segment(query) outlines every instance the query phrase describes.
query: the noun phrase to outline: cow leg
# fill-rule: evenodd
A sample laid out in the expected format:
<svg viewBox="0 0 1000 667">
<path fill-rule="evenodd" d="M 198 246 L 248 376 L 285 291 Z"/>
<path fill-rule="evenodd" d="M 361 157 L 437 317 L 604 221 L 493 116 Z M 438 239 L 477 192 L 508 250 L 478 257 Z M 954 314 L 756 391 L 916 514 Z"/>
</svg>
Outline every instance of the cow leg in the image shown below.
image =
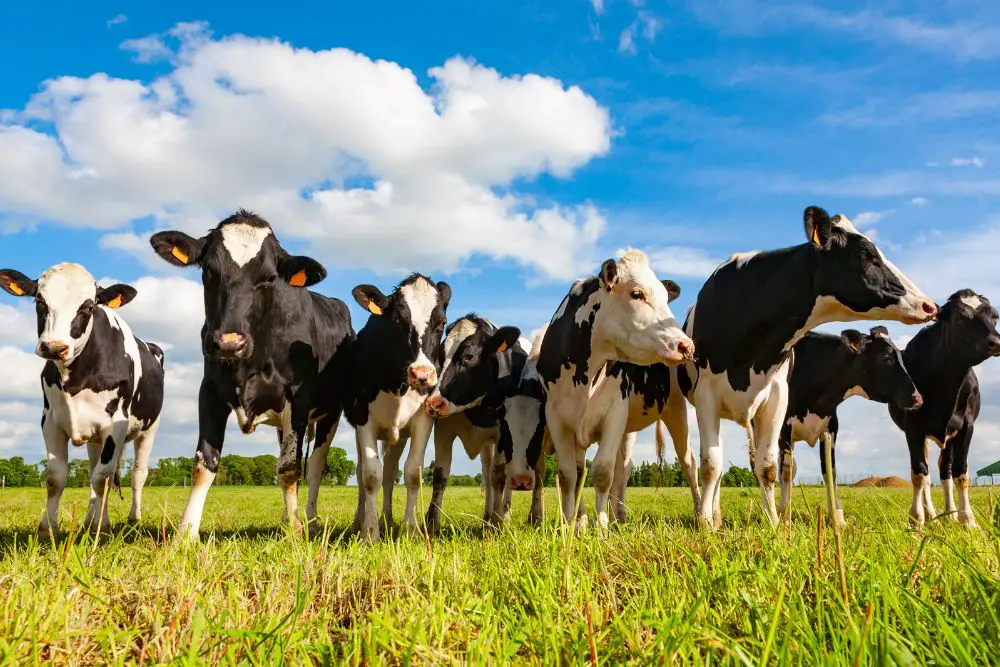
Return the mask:
<svg viewBox="0 0 1000 667">
<path fill-rule="evenodd" d="M 405 529 L 411 535 L 419 534 L 420 528 L 417 516 L 417 512 L 426 447 L 429 440 L 433 426 L 433 419 L 426 411 L 421 409 L 415 414 L 410 423 L 411 438 L 410 447 L 404 468 L 404 482 L 407 488 L 407 497 L 406 508 L 404 517 Z"/>
<path fill-rule="evenodd" d="M 940 449 L 938 462 L 941 485 L 945 503 L 945 512 L 952 521 L 957 521 L 957 509 L 954 498 L 953 467 L 955 452 L 955 438 L 952 438 Z"/>
<path fill-rule="evenodd" d="M 281 448 L 277 466 L 277 476 L 279 485 L 282 489 L 284 502 L 283 522 L 288 523 L 294 535 L 298 536 L 302 534 L 302 526 L 298 513 L 298 490 L 302 467 L 303 443 L 308 424 L 308 411 L 290 403 L 282 413 L 281 440 Z"/>
<path fill-rule="evenodd" d="M 502 490 L 496 489 L 490 478 L 493 460 L 496 452 L 496 444 L 491 438 L 483 442 L 479 453 L 485 500 L 483 520 L 489 524 L 500 524 L 504 515 Z"/>
<path fill-rule="evenodd" d="M 632 469 L 632 464 L 631 460 L 637 434 L 633 432 L 624 434 L 619 447 L 615 463 L 615 469 L 611 492 L 612 508 L 612 519 L 617 523 L 624 523 L 626 519 L 627 509 L 625 498 L 628 482 Z"/>
<path fill-rule="evenodd" d="M 49 414 L 42 423 L 42 430 L 46 448 L 47 464 L 46 482 L 47 494 L 46 509 L 42 516 L 38 528 L 39 536 L 53 537 L 58 528 L 58 517 L 60 500 L 68 478 L 68 437 Z"/>
<path fill-rule="evenodd" d="M 658 439 L 663 439 L 662 431 L 664 426 L 669 433 L 672 441 L 677 459 L 688 482 L 692 498 L 694 515 L 697 517 L 701 503 L 701 492 L 698 479 L 696 458 L 690 445 L 689 438 L 687 408 L 686 400 L 676 391 L 669 399 L 665 410 L 662 416 L 662 422 L 658 422 L 656 426 Z"/>
<path fill-rule="evenodd" d="M 223 448 L 226 425 L 232 409 L 224 400 L 219 398 L 214 388 L 207 382 L 203 380 L 199 393 L 199 439 L 195 454 L 192 475 L 192 488 L 179 527 L 179 535 L 192 539 L 198 538 L 206 498 L 209 490 L 216 476 Z"/>
<path fill-rule="evenodd" d="M 377 431 L 373 420 L 370 417 L 367 423 L 356 428 L 355 432 L 358 450 L 358 474 L 360 529 L 368 541 L 376 542 L 381 538 L 376 510 L 377 496 L 379 488 L 383 480 L 383 469 L 378 453 Z M 389 453 L 388 448 L 385 453 Z"/>
<path fill-rule="evenodd" d="M 308 490 L 306 514 L 309 536 L 314 537 L 320 529 L 320 523 L 317 519 L 319 490 L 326 471 L 328 453 L 340 423 L 341 411 L 337 410 L 318 420 L 313 451 L 309 458 L 307 474 L 307 482 Z"/>
<path fill-rule="evenodd" d="M 627 404 L 622 402 L 620 406 L 610 409 L 603 422 L 601 436 L 598 442 L 598 450 L 592 465 L 592 481 L 595 492 L 595 507 L 598 527 L 603 530 L 608 528 L 609 522 L 607 511 L 609 495 L 615 472 L 615 463 L 618 457 L 618 453 L 625 435 L 625 428 L 627 420 Z M 583 463 L 587 463 L 584 455 Z"/>
<path fill-rule="evenodd" d="M 696 387 L 696 415 L 698 423 L 700 440 L 702 495 L 697 520 L 700 527 L 715 530 L 721 529 L 721 512 L 717 511 L 717 498 L 720 494 L 723 458 L 723 452 L 720 434 L 720 419 L 716 400 L 710 391 L 702 392 L 700 396 Z"/>
<path fill-rule="evenodd" d="M 928 521 L 937 517 L 937 512 L 933 503 L 932 494 L 932 481 L 929 472 L 929 459 L 930 461 L 929 451 L 930 443 L 925 440 L 925 444 L 924 459 L 927 463 L 928 467 L 928 474 L 923 489 L 923 503 Z"/>
<path fill-rule="evenodd" d="M 128 423 L 125 419 L 113 423 L 111 427 L 100 431 L 99 438 L 101 443 L 99 459 L 93 467 L 90 480 L 91 498 L 84 524 L 86 529 L 95 534 L 110 531 L 111 526 L 109 512 L 108 486 L 124 451 L 128 427 Z"/>
<path fill-rule="evenodd" d="M 452 426 L 447 418 L 436 423 L 434 430 L 434 436 L 435 452 L 431 502 L 425 516 L 425 520 L 429 533 L 436 534 L 440 533 L 440 517 L 444 494 L 446 489 L 451 470 L 454 439 L 456 435 Z"/>
<path fill-rule="evenodd" d="M 910 524 L 916 527 L 922 526 L 925 521 L 923 497 L 925 486 L 929 486 L 930 481 L 928 464 L 926 458 L 925 439 L 922 433 L 912 432 L 906 434 L 911 466 L 911 476 L 913 488 L 913 497 L 910 512 Z"/>
<path fill-rule="evenodd" d="M 754 471 L 759 483 L 763 512 L 772 526 L 778 526 L 779 520 L 774 499 L 774 486 L 777 478 L 779 442 L 782 422 L 786 413 L 788 400 L 787 375 L 787 363 L 772 383 L 769 394 L 754 416 L 753 421 L 755 450 L 754 457 Z"/>
<path fill-rule="evenodd" d="M 532 492 L 532 499 L 529 514 L 529 522 L 533 525 L 539 525 L 543 522 L 544 508 L 544 489 L 545 471 L 546 467 L 544 454 L 539 453 L 538 461 L 535 466 L 535 482 Z M 507 488 L 509 490 L 509 484 Z"/>
<path fill-rule="evenodd" d="M 148 474 L 148 465 L 159 423 L 158 418 L 149 428 L 137 435 L 133 443 L 134 459 L 131 475 L 132 503 L 129 518 L 129 522 L 140 522 L 142 514 L 142 493 Z"/>
<path fill-rule="evenodd" d="M 483 479 L 492 486 L 494 501 L 498 507 L 499 518 L 503 521 L 509 520 L 509 514 L 511 499 L 511 490 L 510 485 L 507 481 L 506 458 L 504 454 L 494 447 L 489 477 Z"/>
<path fill-rule="evenodd" d="M 781 498 L 778 511 L 784 521 L 790 524 L 790 505 L 792 486 L 795 474 L 795 467 L 793 455 L 793 444 L 791 440 L 791 426 L 783 424 L 779 440 L 779 468 L 781 472 Z"/>
<path fill-rule="evenodd" d="M 577 468 L 577 449 L 574 435 L 560 423 L 549 421 L 549 428 L 554 447 L 557 460 L 559 477 L 558 481 L 561 493 L 562 505 L 562 515 L 565 522 L 572 522 L 576 512 Z"/>
<path fill-rule="evenodd" d="M 833 498 L 833 505 L 827 508 L 832 521 L 842 528 L 846 526 L 843 510 L 839 498 L 839 491 L 837 483 L 836 464 L 836 447 L 839 430 L 839 423 L 837 415 L 833 415 L 830 420 L 828 427 L 828 433 L 831 440 L 830 460 L 831 468 L 830 473 L 832 478 Z M 826 475 L 826 468 L 825 455 L 821 459 L 821 469 L 824 476 Z"/>
<path fill-rule="evenodd" d="M 954 482 L 958 489 L 959 499 L 957 519 L 959 523 L 968 528 L 976 528 L 977 524 L 969 497 L 968 457 L 974 430 L 973 424 L 970 420 L 960 432 L 948 442 L 948 448 L 954 448 L 953 475 Z"/>
</svg>

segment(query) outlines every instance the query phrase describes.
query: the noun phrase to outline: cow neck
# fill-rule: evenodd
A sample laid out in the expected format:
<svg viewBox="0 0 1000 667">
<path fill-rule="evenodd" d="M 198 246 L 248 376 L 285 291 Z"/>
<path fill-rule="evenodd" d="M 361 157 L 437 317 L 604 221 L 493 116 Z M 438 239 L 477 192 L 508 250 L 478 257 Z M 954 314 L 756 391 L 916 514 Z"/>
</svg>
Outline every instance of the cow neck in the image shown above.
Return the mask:
<svg viewBox="0 0 1000 667">
<path fill-rule="evenodd" d="M 834 319 L 831 314 L 816 307 L 818 296 L 814 284 L 814 277 L 818 262 L 818 250 L 810 244 L 757 254 L 743 262 L 732 261 L 717 270 L 702 289 L 697 300 L 694 324 L 694 340 L 700 367 L 707 367 L 715 374 L 742 368 L 760 374 L 772 371 L 786 360 L 791 349 L 811 328 Z"/>
<path fill-rule="evenodd" d="M 903 352 L 904 364 L 921 392 L 933 394 L 948 395 L 950 391 L 956 393 L 974 366 L 957 355 L 958 344 L 952 341 L 946 325 L 941 322 L 936 322 L 919 331 Z"/>
<path fill-rule="evenodd" d="M 846 393 L 853 387 L 860 385 L 860 380 L 852 375 L 853 355 L 844 345 L 840 336 L 817 335 L 803 338 L 795 348 L 791 382 L 795 395 L 790 397 L 790 402 L 797 403 L 796 398 L 816 397 L 809 400 L 808 411 L 822 417 L 832 416 L 836 409 L 845 399 Z M 811 365 L 804 363 L 803 357 L 814 360 Z M 796 408 L 804 407 L 796 404 Z"/>
<path fill-rule="evenodd" d="M 47 364 L 59 379 L 59 386 L 70 395 L 74 395 L 85 389 L 96 391 L 106 390 L 110 387 L 100 387 L 94 382 L 102 378 L 101 370 L 108 364 L 103 363 L 107 356 L 104 352 L 105 348 L 112 349 L 121 348 L 124 354 L 124 327 L 116 329 L 122 339 L 120 347 L 113 344 L 115 329 L 110 323 L 110 318 L 115 316 L 99 305 L 91 318 L 89 335 L 80 353 L 73 359 L 64 363 L 49 360 Z"/>
<path fill-rule="evenodd" d="M 469 419 L 476 427 L 485 428 L 496 426 L 499 422 L 503 415 L 503 408 L 505 400 L 517 393 L 519 380 L 528 356 L 518 344 L 514 347 L 498 354 L 499 360 L 499 375 L 496 379 L 479 404 L 466 410 Z"/>
<path fill-rule="evenodd" d="M 403 396 L 410 389 L 407 379 L 407 370 L 410 362 L 393 358 L 392 352 L 399 347 L 385 343 L 391 338 L 393 326 L 388 315 L 371 315 L 362 330 L 358 333 L 356 361 L 360 364 L 359 373 L 368 382 L 372 383 L 376 390 L 398 397 Z"/>
</svg>

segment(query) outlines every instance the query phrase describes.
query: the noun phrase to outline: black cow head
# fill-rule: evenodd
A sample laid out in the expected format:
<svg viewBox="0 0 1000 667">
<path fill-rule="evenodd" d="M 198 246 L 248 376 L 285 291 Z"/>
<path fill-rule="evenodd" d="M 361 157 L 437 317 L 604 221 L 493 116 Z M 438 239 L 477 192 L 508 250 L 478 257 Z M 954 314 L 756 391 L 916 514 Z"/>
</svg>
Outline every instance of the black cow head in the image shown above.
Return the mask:
<svg viewBox="0 0 1000 667">
<path fill-rule="evenodd" d="M 165 231 L 153 235 L 149 241 L 157 254 L 175 266 L 200 266 L 202 273 L 206 321 L 203 330 L 203 352 L 207 356 L 223 359 L 242 359 L 251 356 L 254 345 L 254 335 L 259 335 L 263 327 L 282 327 L 282 322 L 266 323 L 265 317 L 276 310 L 280 312 L 282 300 L 288 298 L 292 291 L 316 284 L 326 276 L 325 267 L 309 257 L 289 255 L 281 246 L 268 223 L 255 214 L 241 210 L 221 222 L 204 237 L 196 239 L 180 231 Z"/>
<path fill-rule="evenodd" d="M 440 382 L 426 403 L 427 410 L 432 416 L 441 417 L 457 413 L 478 405 L 499 380 L 501 369 L 501 355 L 516 344 L 520 334 L 519 328 L 506 326 L 499 329 L 471 313 L 448 326 L 442 348 L 442 372 Z"/>
<path fill-rule="evenodd" d="M 71 361 L 79 355 L 91 334 L 94 309 L 99 305 L 115 309 L 130 302 L 138 293 L 132 286 L 117 284 L 104 288 L 97 285 L 92 275 L 83 267 L 77 264 L 63 263 L 49 268 L 35 281 L 15 270 L 6 269 L 0 270 L 0 288 L 15 296 L 35 298 L 36 307 L 38 340 L 35 353 L 43 358 L 64 363 Z"/>
<path fill-rule="evenodd" d="M 902 409 L 916 409 L 922 405 L 923 400 L 905 367 L 900 351 L 892 341 L 885 327 L 874 327 L 867 335 L 852 329 L 845 330 L 841 335 L 844 344 L 852 354 L 853 362 L 847 371 L 854 385 L 847 395 L 860 395 L 877 402 L 891 404 Z"/>
<path fill-rule="evenodd" d="M 972 366 L 979 364 L 991 357 L 1000 356 L 1000 335 L 997 330 L 998 313 L 987 298 L 969 289 L 963 289 L 951 295 L 941 310 L 938 322 L 945 327 L 947 345 L 950 353 Z"/>
<path fill-rule="evenodd" d="M 446 282 L 433 283 L 428 277 L 414 273 L 398 285 L 388 297 L 373 285 L 359 285 L 351 291 L 358 305 L 372 313 L 365 328 L 371 327 L 385 360 L 392 372 L 405 368 L 407 385 L 420 392 L 437 386 L 442 332 L 446 323 L 447 309 L 452 290 Z"/>
<path fill-rule="evenodd" d="M 814 284 L 819 297 L 814 316 L 826 322 L 883 319 L 898 321 L 908 324 L 924 323 L 935 316 L 938 308 L 906 276 L 887 259 L 869 238 L 857 230 L 845 216 L 838 215 L 831 217 L 821 207 L 807 207 L 804 212 L 805 235 L 816 251 L 818 263 L 814 277 Z"/>
</svg>

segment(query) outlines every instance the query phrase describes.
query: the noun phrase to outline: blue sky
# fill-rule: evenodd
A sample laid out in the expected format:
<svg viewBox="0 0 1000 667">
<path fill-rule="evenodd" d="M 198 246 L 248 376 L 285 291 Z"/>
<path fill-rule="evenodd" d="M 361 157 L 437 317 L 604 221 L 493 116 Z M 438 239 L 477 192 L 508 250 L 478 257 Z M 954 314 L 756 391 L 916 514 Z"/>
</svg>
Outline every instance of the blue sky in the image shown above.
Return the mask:
<svg viewBox="0 0 1000 667">
<path fill-rule="evenodd" d="M 627 245 L 645 249 L 661 276 L 676 279 L 684 291 L 674 311 L 681 315 L 714 265 L 734 252 L 800 243 L 802 208 L 813 203 L 853 218 L 928 293 L 938 300 L 967 285 L 999 300 L 1000 282 L 992 269 L 999 246 L 1000 89 L 995 83 L 1000 51 L 1000 5 L 973 2 L 861 3 L 582 0 L 562 3 L 286 3 L 277 7 L 217 3 L 91 3 L 54 12 L 21 4 L 0 9 L 7 33 L 0 46 L 0 264 L 34 275 L 58 261 L 81 261 L 96 277 L 132 281 L 141 297 L 122 312 L 140 335 L 167 343 L 170 373 L 167 417 L 154 457 L 191 453 L 195 441 L 200 296 L 194 273 L 173 269 L 153 256 L 144 239 L 166 226 L 200 232 L 236 206 L 253 207 L 270 220 L 287 247 L 314 255 L 331 271 L 319 290 L 345 299 L 359 281 L 389 287 L 407 270 L 421 270 L 454 285 L 453 318 L 471 309 L 529 333 L 549 318 L 571 281 Z M 30 303 L 0 301 L 0 361 L 14 385 L 0 390 L 0 454 L 42 458 Z M 842 471 L 907 475 L 905 443 L 881 408 L 854 398 L 842 416 Z M 986 405 L 970 458 L 976 468 L 1000 457 L 1000 375 L 989 363 L 981 369 Z M 229 437 L 227 451 L 251 454 L 272 451 L 272 436 Z M 726 429 L 726 460 L 745 463 L 742 435 Z M 800 455 L 801 475 L 816 474 L 813 454 Z M 652 456 L 651 434 L 642 435 L 638 456 Z M 337 441 L 352 453 L 352 433 L 344 427 Z M 891 330 L 901 343 L 914 332 L 898 325 Z M 478 468 L 456 455 L 458 471 Z"/>
</svg>

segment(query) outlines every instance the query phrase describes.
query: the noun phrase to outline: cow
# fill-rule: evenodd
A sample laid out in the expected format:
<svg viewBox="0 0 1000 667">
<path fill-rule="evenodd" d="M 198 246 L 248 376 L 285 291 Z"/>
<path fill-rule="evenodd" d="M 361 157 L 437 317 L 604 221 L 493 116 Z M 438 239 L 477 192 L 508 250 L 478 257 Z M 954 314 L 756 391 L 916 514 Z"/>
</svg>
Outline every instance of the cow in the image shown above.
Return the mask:
<svg viewBox="0 0 1000 667">
<path fill-rule="evenodd" d="M 1000 356 L 1000 334 L 996 329 L 998 313 L 987 298 L 970 289 L 964 289 L 953 293 L 942 307 L 937 321 L 918 332 L 903 351 L 902 358 L 925 402 L 917 409 L 905 411 L 890 403 L 889 413 L 892 420 L 905 434 L 910 456 L 913 491 L 913 499 L 909 515 L 911 524 L 918 527 L 925 522 L 925 508 L 929 519 L 936 515 L 931 499 L 926 445 L 929 439 L 940 447 L 939 470 L 947 512 L 952 519 L 967 527 L 976 527 L 976 521 L 969 499 L 968 457 L 975 424 L 980 412 L 981 402 L 979 383 L 973 368 L 991 357 Z M 957 511 L 953 493 L 958 486 L 959 500 Z"/>
<path fill-rule="evenodd" d="M 922 399 L 907 371 L 898 348 L 894 345 L 885 326 L 876 326 L 867 334 L 854 329 L 846 329 L 839 335 L 809 332 L 793 348 L 788 390 L 788 404 L 779 439 L 779 468 L 781 472 L 781 499 L 778 512 L 786 521 L 795 469 L 792 452 L 795 443 L 802 441 L 814 446 L 828 434 L 831 440 L 831 471 L 836 495 L 835 446 L 839 428 L 837 409 L 848 397 L 859 396 L 903 410 L 915 409 L 922 404 Z M 843 512 L 837 499 L 835 506 L 829 506 L 829 516 L 840 525 L 844 525 Z M 819 450 L 820 465 L 824 478 L 827 473 L 827 465 L 822 446 Z M 753 469 L 753 455 L 751 451 L 751 465 Z"/>
<path fill-rule="evenodd" d="M 424 401 L 438 383 L 441 341 L 451 294 L 451 287 L 445 282 L 434 282 L 426 276 L 415 273 L 403 280 L 388 297 L 373 285 L 358 285 L 352 292 L 357 303 L 371 314 L 356 340 L 351 379 L 351 394 L 345 414 L 355 430 L 358 453 L 358 504 L 354 525 L 370 542 L 379 541 L 380 529 L 376 514 L 376 503 L 379 486 L 383 487 L 383 522 L 389 527 L 393 525 L 392 493 L 401 455 L 408 439 L 412 440 L 404 470 L 404 480 L 407 487 L 405 530 L 412 535 L 419 530 L 416 511 L 425 451 L 433 426 L 433 418 L 424 408 Z M 379 460 L 378 443 L 382 440 L 384 464 Z"/>
<path fill-rule="evenodd" d="M 779 438 L 788 403 L 789 356 L 793 347 L 807 332 L 826 322 L 885 319 L 916 325 L 932 319 L 938 307 L 883 255 L 881 251 L 843 215 L 831 216 L 820 207 L 811 206 L 804 209 L 805 244 L 773 251 L 738 253 L 717 268 L 702 287 L 686 319 L 685 328 L 698 350 L 697 361 L 677 370 L 677 384 L 695 407 L 701 446 L 702 501 L 698 519 L 699 525 L 716 531 L 722 524 L 719 503 L 723 455 L 719 434 L 721 418 L 742 424 L 755 446 L 754 471 L 759 482 L 764 515 L 775 527 L 780 522 L 774 502 L 774 485 L 777 477 Z"/>
<path fill-rule="evenodd" d="M 528 355 L 519 342 L 520 329 L 508 326 L 498 328 L 487 320 L 471 313 L 455 321 L 446 329 L 442 352 L 440 381 L 425 402 L 426 410 L 435 418 L 434 435 L 435 452 L 431 501 L 425 519 L 430 532 L 439 532 L 442 503 L 451 468 L 453 444 L 456 437 L 460 439 L 470 459 L 480 458 L 485 492 L 484 522 L 495 523 L 500 517 L 499 503 L 503 495 L 494 496 L 494 486 L 490 480 L 505 399 L 515 393 Z"/>
<path fill-rule="evenodd" d="M 696 346 L 681 329 L 668 304 L 680 292 L 675 283 L 656 279 L 645 254 L 637 250 L 627 250 L 618 260 L 608 259 L 602 265 L 599 275 L 576 282 L 553 315 L 542 343 L 537 367 L 546 395 L 545 407 L 546 421 L 558 460 L 563 518 L 570 522 L 577 511 L 577 480 L 583 473 L 587 448 L 592 441 L 599 438 L 598 452 L 593 463 L 593 482 L 596 494 L 595 506 L 599 527 L 608 526 L 607 502 L 614 475 L 614 468 L 628 419 L 627 401 L 598 405 L 592 398 L 593 386 L 607 363 L 617 361 L 646 365 L 661 363 L 676 365 L 692 359 Z M 586 514 L 577 514 L 577 530 L 586 529 Z"/>
<path fill-rule="evenodd" d="M 129 521 L 141 520 L 141 496 L 162 407 L 164 386 L 164 354 L 160 347 L 135 337 L 127 324 L 114 310 L 130 302 L 138 294 L 133 287 L 122 284 L 101 287 L 83 266 L 64 262 L 45 270 L 36 281 L 13 269 L 0 270 L 0 287 L 14 296 L 34 298 L 38 325 L 37 355 L 46 360 L 41 373 L 43 408 L 41 426 L 47 454 L 47 506 L 37 531 L 50 538 L 58 529 L 59 502 L 68 478 L 68 441 L 75 446 L 87 445 L 90 465 L 90 499 L 84 526 L 94 534 L 111 529 L 106 498 L 108 481 L 116 476 L 126 442 L 133 442 L 135 458 L 131 473 L 132 501 Z"/>
<path fill-rule="evenodd" d="M 301 533 L 297 495 L 303 456 L 302 445 L 308 429 L 316 434 L 313 453 L 308 462 L 308 498 L 306 512 L 309 533 L 315 533 L 319 526 L 316 519 L 318 492 L 331 442 L 335 436 L 343 408 L 343 396 L 354 337 L 348 306 L 343 302 L 305 289 L 324 279 L 327 270 L 313 258 L 289 254 L 280 243 L 270 224 L 263 218 L 242 208 L 198 239 L 179 231 L 156 232 L 149 240 L 156 254 L 177 267 L 200 267 L 206 319 L 200 334 L 205 367 L 198 398 L 199 435 L 195 455 L 191 492 L 179 526 L 180 535 L 194 539 L 198 537 L 206 496 L 217 474 L 229 415 L 235 412 L 240 430 L 247 435 L 263 424 L 276 427 L 280 450 L 276 474 L 284 499 L 283 521 L 297 534 Z"/>
</svg>

